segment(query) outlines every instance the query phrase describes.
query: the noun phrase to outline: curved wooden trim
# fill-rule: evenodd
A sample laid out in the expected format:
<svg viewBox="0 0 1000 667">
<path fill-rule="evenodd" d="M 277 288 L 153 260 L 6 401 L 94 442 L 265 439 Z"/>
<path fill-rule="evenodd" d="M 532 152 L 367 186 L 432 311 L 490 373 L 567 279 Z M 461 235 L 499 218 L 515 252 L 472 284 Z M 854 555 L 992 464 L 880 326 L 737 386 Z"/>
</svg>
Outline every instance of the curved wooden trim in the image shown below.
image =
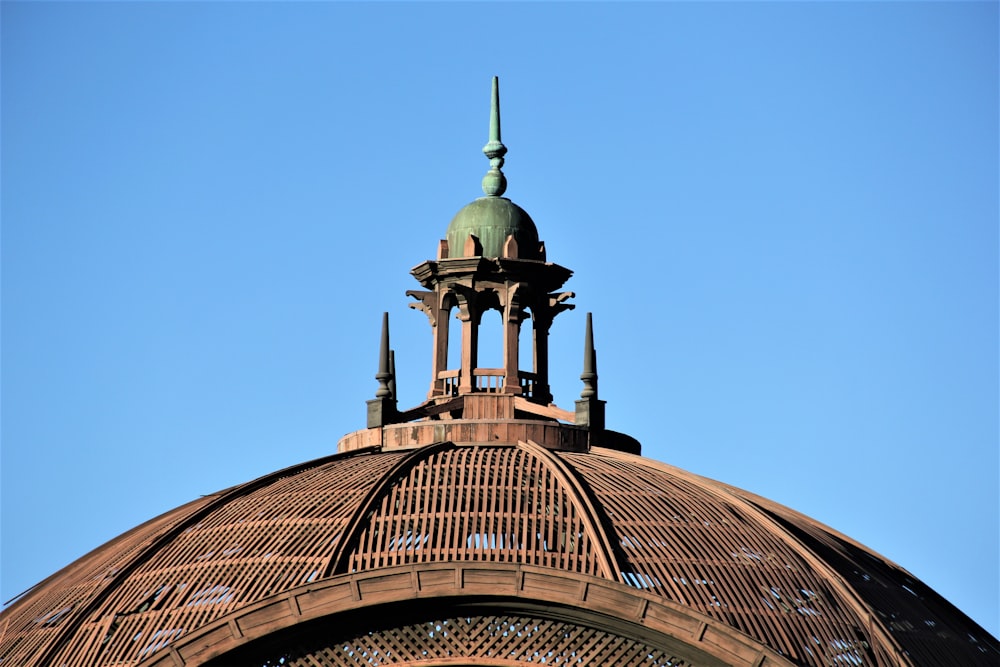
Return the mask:
<svg viewBox="0 0 1000 667">
<path fill-rule="evenodd" d="M 321 466 L 335 460 L 375 452 L 375 448 L 365 448 L 346 453 L 338 453 L 298 464 L 273 472 L 253 480 L 213 494 L 211 500 L 199 507 L 152 541 L 118 570 L 102 588 L 97 591 L 76 610 L 58 634 L 45 646 L 35 665 L 50 665 L 79 629 L 99 608 L 110 595 L 134 572 L 179 535 L 219 508 L 242 496 L 246 495 L 266 486 L 281 478 L 297 474 L 307 469 Z M 113 548 L 117 539 L 99 548 L 102 552 Z"/>
<path fill-rule="evenodd" d="M 321 578 L 327 578 L 336 573 L 343 573 L 348 566 L 347 559 L 361 532 L 367 525 L 367 519 L 374 510 L 374 503 L 380 498 L 418 461 L 437 452 L 455 446 L 449 440 L 417 448 L 404 457 L 383 475 L 379 483 L 373 486 L 357 506 L 351 518 L 346 525 L 341 539 L 323 570 Z"/>
<path fill-rule="evenodd" d="M 538 459 L 545 461 L 552 473 L 564 487 L 568 495 L 576 504 L 579 515 L 593 537 L 597 550 L 597 557 L 605 578 L 621 582 L 621 568 L 616 557 L 607 532 L 598 520 L 599 514 L 586 491 L 582 488 L 577 478 L 566 470 L 566 464 L 542 446 L 532 441 L 517 443 L 519 447 L 529 452 Z"/>
<path fill-rule="evenodd" d="M 792 667 L 793 663 L 731 627 L 679 605 L 613 581 L 534 566 L 490 563 L 423 563 L 341 575 L 328 580 L 299 587 L 256 602 L 193 631 L 141 662 L 137 667 L 196 667 L 253 641 L 307 622 L 408 600 L 435 600 L 427 609 L 430 614 L 452 602 L 474 601 L 514 611 L 527 610 L 560 620 L 567 620 L 626 636 L 681 654 L 684 658 L 707 667 Z"/>
<path fill-rule="evenodd" d="M 643 459 L 644 465 L 665 471 L 672 475 L 697 480 L 704 492 L 721 502 L 736 505 L 749 516 L 753 516 L 757 524 L 785 543 L 794 544 L 796 552 L 802 557 L 813 571 L 822 576 L 841 598 L 849 604 L 857 618 L 864 622 L 872 640 L 876 641 L 892 651 L 894 659 L 903 665 L 914 665 L 913 660 L 892 634 L 879 615 L 842 575 L 793 533 L 782 526 L 745 495 L 753 495 L 723 483 L 682 470 L 655 460 Z M 607 449 L 601 453 L 624 460 L 630 455 Z M 814 519 L 802 515 L 804 520 L 811 525 L 836 533 Z M 866 553 L 877 555 L 869 549 L 861 547 Z M 776 505 L 773 501 L 765 501 L 769 504 Z"/>
</svg>

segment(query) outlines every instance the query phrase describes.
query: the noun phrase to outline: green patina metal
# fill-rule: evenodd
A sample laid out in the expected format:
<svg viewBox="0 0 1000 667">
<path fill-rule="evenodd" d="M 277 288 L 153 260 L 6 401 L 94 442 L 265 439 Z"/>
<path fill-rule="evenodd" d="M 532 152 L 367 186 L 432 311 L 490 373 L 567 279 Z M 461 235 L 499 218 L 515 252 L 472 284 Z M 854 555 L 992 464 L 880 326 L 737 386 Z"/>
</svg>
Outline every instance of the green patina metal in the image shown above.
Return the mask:
<svg viewBox="0 0 1000 667">
<path fill-rule="evenodd" d="M 518 245 L 520 259 L 539 259 L 539 242 L 537 229 L 527 212 L 506 198 L 496 197 L 482 197 L 472 202 L 459 211 L 449 225 L 446 236 L 451 257 L 465 256 L 464 249 L 465 242 L 470 234 L 476 236 L 482 248 L 481 256 L 494 258 L 502 256 L 505 240 L 512 234 Z"/>
<path fill-rule="evenodd" d="M 498 77 L 494 76 L 492 82 L 489 135 L 489 140 L 482 150 L 490 162 L 490 169 L 483 179 L 482 186 L 484 193 L 488 196 L 501 196 L 506 190 L 506 179 L 501 170 L 507 149 L 501 140 Z"/>
<path fill-rule="evenodd" d="M 508 199 L 502 197 L 506 189 L 507 181 L 501 170 L 507 150 L 501 139 L 498 78 L 493 76 L 490 115 L 489 140 L 482 150 L 490 162 L 490 167 L 481 184 L 486 196 L 478 199 L 461 209 L 451 222 L 446 233 L 450 257 L 466 256 L 466 241 L 471 234 L 479 240 L 482 256 L 494 258 L 504 255 L 503 249 L 508 236 L 513 236 L 517 243 L 519 257 L 523 259 L 540 259 L 538 232 L 534 223 L 526 212 Z"/>
</svg>

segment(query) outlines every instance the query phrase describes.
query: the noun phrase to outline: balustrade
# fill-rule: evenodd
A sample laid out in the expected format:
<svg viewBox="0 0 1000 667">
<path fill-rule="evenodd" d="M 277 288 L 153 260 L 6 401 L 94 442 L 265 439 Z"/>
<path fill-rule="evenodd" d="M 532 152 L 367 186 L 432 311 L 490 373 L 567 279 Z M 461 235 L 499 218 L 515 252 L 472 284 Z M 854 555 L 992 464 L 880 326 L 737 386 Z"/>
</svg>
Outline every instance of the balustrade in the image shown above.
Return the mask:
<svg viewBox="0 0 1000 667">
<path fill-rule="evenodd" d="M 503 369 L 491 368 L 478 368 L 473 370 L 474 385 L 473 392 L 480 393 L 503 393 L 507 382 L 506 374 Z M 456 369 L 452 370 L 445 370 L 438 373 L 438 385 L 442 396 L 458 396 L 461 377 L 461 370 Z M 521 389 L 521 395 L 527 398 L 531 397 L 535 390 L 538 378 L 534 372 L 518 371 L 517 382 Z"/>
</svg>

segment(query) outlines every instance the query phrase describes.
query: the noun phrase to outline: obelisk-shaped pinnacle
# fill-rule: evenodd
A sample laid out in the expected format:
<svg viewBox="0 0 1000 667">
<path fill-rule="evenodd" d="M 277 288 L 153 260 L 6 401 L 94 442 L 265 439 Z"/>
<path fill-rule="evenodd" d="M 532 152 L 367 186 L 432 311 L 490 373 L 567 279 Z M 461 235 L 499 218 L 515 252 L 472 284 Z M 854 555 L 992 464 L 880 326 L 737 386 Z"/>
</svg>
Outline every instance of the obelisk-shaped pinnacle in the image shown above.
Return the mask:
<svg viewBox="0 0 1000 667">
<path fill-rule="evenodd" d="M 598 377 L 597 372 L 597 364 L 596 351 L 594 347 L 593 337 L 592 314 L 588 312 L 586 318 L 585 345 L 583 365 L 583 372 L 580 377 L 584 384 L 584 388 L 580 395 L 582 399 L 592 398 L 597 399 L 598 395 L 597 384 Z"/>
<path fill-rule="evenodd" d="M 379 361 L 378 372 L 375 376 L 379 383 L 379 386 L 374 396 L 378 399 L 385 398 L 392 398 L 392 391 L 390 388 L 390 381 L 394 381 L 390 367 L 389 328 L 388 312 L 383 314 L 379 356 Z"/>
</svg>

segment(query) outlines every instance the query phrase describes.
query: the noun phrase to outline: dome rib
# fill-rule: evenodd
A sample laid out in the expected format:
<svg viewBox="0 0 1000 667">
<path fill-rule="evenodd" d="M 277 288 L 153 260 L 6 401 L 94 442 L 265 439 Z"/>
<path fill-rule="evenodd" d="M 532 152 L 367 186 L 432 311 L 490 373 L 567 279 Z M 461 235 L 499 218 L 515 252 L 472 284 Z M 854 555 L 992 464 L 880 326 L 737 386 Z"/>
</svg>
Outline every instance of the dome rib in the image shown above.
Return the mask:
<svg viewBox="0 0 1000 667">
<path fill-rule="evenodd" d="M 532 441 L 520 441 L 517 446 L 533 453 L 536 457 L 549 463 L 551 469 L 570 494 L 571 499 L 577 504 L 583 521 L 594 536 L 597 547 L 596 554 L 602 570 L 600 576 L 615 581 L 622 582 L 622 565 L 616 555 L 605 525 L 600 519 L 604 512 L 599 512 L 589 493 L 561 459 L 550 451 Z"/>
<path fill-rule="evenodd" d="M 859 619 L 866 621 L 865 628 L 871 638 L 873 651 L 877 651 L 879 646 L 891 648 L 897 661 L 910 665 L 914 664 L 903 648 L 883 624 L 875 619 L 874 609 L 843 579 L 840 573 L 835 570 L 808 545 L 792 532 L 759 507 L 744 498 L 707 484 L 704 488 L 724 502 L 731 503 L 738 502 L 743 511 L 754 516 L 755 520 L 784 542 L 794 544 L 797 548 L 799 555 L 807 561 L 813 571 L 821 575 L 829 585 L 835 588 L 841 599 L 848 602 Z"/>
<path fill-rule="evenodd" d="M 109 579 L 121 570 L 121 566 L 136 554 L 141 553 L 162 534 L 214 499 L 208 495 L 169 511 L 142 524 L 85 555 L 19 596 L 11 607 L 4 611 L 3 628 L 0 632 L 0 660 L 26 660 L 40 651 L 46 651 L 53 643 L 58 641 L 64 630 L 63 623 L 72 620 Z"/>
<path fill-rule="evenodd" d="M 718 485 L 756 507 L 784 529 L 789 539 L 796 539 L 828 567 L 839 573 L 844 585 L 855 593 L 868 613 L 869 624 L 877 625 L 882 634 L 894 639 L 892 660 L 901 660 L 900 656 L 921 656 L 934 655 L 942 663 L 952 661 L 973 664 L 988 650 L 989 635 L 979 627 L 978 636 L 969 630 L 977 625 L 949 602 L 905 569 L 828 526 L 788 507 L 738 488 L 720 483 Z M 962 619 L 966 627 L 956 624 L 954 619 Z"/>
<path fill-rule="evenodd" d="M 739 502 L 743 511 L 752 514 L 759 523 L 765 526 L 782 541 L 796 545 L 801 556 L 807 560 L 813 571 L 822 575 L 828 584 L 836 588 L 842 600 L 849 601 L 855 614 L 863 621 L 867 622 L 865 628 L 871 637 L 874 651 L 879 646 L 891 648 L 897 661 L 910 665 L 914 664 L 905 650 L 883 624 L 877 619 L 874 610 L 839 573 L 796 534 L 774 519 L 774 517 L 743 497 L 716 488 L 712 485 L 706 485 L 706 490 L 716 495 L 720 500 L 731 503 L 735 501 Z"/>
<path fill-rule="evenodd" d="M 829 585 L 835 588 L 841 600 L 849 604 L 871 638 L 872 651 L 878 654 L 888 650 L 892 656 L 885 656 L 896 664 L 915 665 L 910 654 L 883 620 L 883 616 L 875 606 L 858 593 L 857 588 L 847 581 L 842 573 L 822 554 L 818 553 L 813 545 L 801 537 L 804 532 L 821 545 L 822 539 L 815 535 L 815 531 L 819 531 L 828 538 L 837 539 L 836 532 L 810 517 L 795 512 L 784 506 L 729 485 L 689 473 L 683 473 L 697 478 L 703 482 L 702 489 L 724 504 L 737 504 L 758 523 L 784 543 L 794 545 L 802 558 L 806 560 L 812 571 L 821 575 Z M 646 465 L 676 475 L 678 470 L 659 461 L 647 460 Z M 845 542 L 872 558 L 872 552 L 846 537 Z M 782 513 L 797 517 L 804 526 L 798 525 L 789 516 L 781 517 Z M 611 457 L 620 458 L 617 452 L 610 452 Z"/>
<path fill-rule="evenodd" d="M 349 571 L 349 557 L 352 551 L 356 549 L 357 543 L 371 516 L 377 509 L 375 505 L 399 480 L 407 472 L 422 459 L 453 445 L 448 440 L 416 449 L 406 455 L 384 474 L 379 483 L 370 488 L 364 498 L 357 506 L 344 531 L 344 536 L 323 572 L 322 579 Z"/>
<path fill-rule="evenodd" d="M 894 651 L 898 645 L 885 637 L 880 627 L 871 631 L 870 611 L 837 574 L 802 543 L 751 504 L 712 481 L 656 462 L 609 450 L 588 454 L 562 453 L 593 489 L 602 507 L 609 512 L 628 562 L 626 582 L 636 587 L 648 589 L 729 624 L 761 642 L 779 648 L 802 665 L 824 665 L 831 660 L 855 665 L 875 659 L 878 645 Z"/>
<path fill-rule="evenodd" d="M 520 562 L 617 579 L 604 532 L 592 523 L 577 488 L 543 448 L 505 444 L 470 444 L 440 443 L 430 450 L 421 449 L 396 469 L 396 473 L 367 498 L 364 511 L 359 511 L 335 573 L 354 572 L 397 565 L 455 560 L 468 561 Z"/>
<path fill-rule="evenodd" d="M 99 610 L 102 604 L 138 569 L 186 530 L 233 500 L 266 486 L 283 477 L 295 475 L 310 468 L 320 466 L 345 456 L 338 453 L 285 468 L 240 485 L 213 494 L 214 498 L 159 535 L 140 552 L 122 565 L 105 585 L 93 594 L 82 607 L 73 610 L 59 634 L 50 641 L 38 660 L 39 665 L 52 664 L 55 658 L 78 633 L 84 622 Z M 346 455 L 351 456 L 362 453 L 369 453 L 375 450 L 359 450 Z"/>
</svg>

